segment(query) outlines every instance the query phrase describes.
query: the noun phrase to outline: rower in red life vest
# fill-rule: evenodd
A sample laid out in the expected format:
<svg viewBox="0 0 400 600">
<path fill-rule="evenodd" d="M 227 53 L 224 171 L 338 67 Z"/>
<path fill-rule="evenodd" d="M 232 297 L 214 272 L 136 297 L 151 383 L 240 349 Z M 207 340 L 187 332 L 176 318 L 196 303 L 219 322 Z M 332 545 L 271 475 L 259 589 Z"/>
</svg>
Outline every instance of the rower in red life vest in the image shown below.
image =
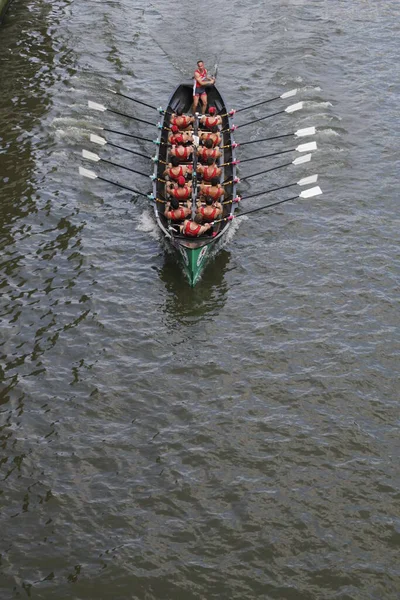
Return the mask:
<svg viewBox="0 0 400 600">
<path fill-rule="evenodd" d="M 199 187 L 199 196 L 200 200 L 208 196 L 212 198 L 215 202 L 219 200 L 222 201 L 224 196 L 224 188 L 220 185 L 218 176 L 211 179 L 210 183 L 201 183 Z"/>
<path fill-rule="evenodd" d="M 216 217 L 222 215 L 223 209 L 221 203 L 213 200 L 210 196 L 207 196 L 205 200 L 205 206 L 200 203 L 195 211 L 203 216 L 205 221 L 208 222 L 214 221 Z"/>
<path fill-rule="evenodd" d="M 197 151 L 199 160 L 206 163 L 207 158 L 211 157 L 215 159 L 219 158 L 223 155 L 220 151 L 219 147 L 213 147 L 213 141 L 210 139 L 206 139 L 204 146 L 198 147 Z"/>
<path fill-rule="evenodd" d="M 221 143 L 222 138 L 219 132 L 218 126 L 214 126 L 211 130 L 210 132 L 204 132 L 200 133 L 200 142 L 205 143 L 207 139 L 211 139 L 213 143 L 213 147 L 219 146 Z"/>
<path fill-rule="evenodd" d="M 202 175 L 204 182 L 210 182 L 214 178 L 220 178 L 222 171 L 222 169 L 217 166 L 214 158 L 208 157 L 205 165 L 199 165 L 197 172 Z"/>
<path fill-rule="evenodd" d="M 171 132 L 168 137 L 169 144 L 174 145 L 184 145 L 190 143 L 190 145 L 193 141 L 192 132 L 180 132 L 177 126 L 175 125 L 171 127 Z"/>
<path fill-rule="evenodd" d="M 182 234 L 189 237 L 197 237 L 202 235 L 208 231 L 212 227 L 211 224 L 207 223 L 204 225 L 202 225 L 203 221 L 203 216 L 200 214 L 196 214 L 193 221 L 191 220 L 185 220 L 183 224 L 179 227 Z"/>
<path fill-rule="evenodd" d="M 170 162 L 164 172 L 164 176 L 168 175 L 171 180 L 177 181 L 180 176 L 186 177 L 187 176 L 191 176 L 193 167 L 192 165 L 180 165 L 179 159 L 175 156 L 172 156 Z"/>
<path fill-rule="evenodd" d="M 206 69 L 202 60 L 197 61 L 197 68 L 194 74 L 195 83 L 193 95 L 193 113 L 197 112 L 197 107 L 200 99 L 202 104 L 201 109 L 202 114 L 206 113 L 207 101 L 207 93 L 206 88 L 211 85 L 214 85 L 215 81 L 215 77 L 209 77 Z"/>
<path fill-rule="evenodd" d="M 187 200 L 191 197 L 192 193 L 192 182 L 187 182 L 183 176 L 179 176 L 176 184 L 171 182 L 168 183 L 166 187 L 168 194 L 179 201 Z"/>
<path fill-rule="evenodd" d="M 170 121 L 170 126 L 177 126 L 179 130 L 185 130 L 189 128 L 191 129 L 194 121 L 194 116 L 183 115 L 182 109 L 177 109 L 175 113 L 172 113 Z"/>
<path fill-rule="evenodd" d="M 165 217 L 173 221 L 181 221 L 191 214 L 191 203 L 189 199 L 186 203 L 186 206 L 180 206 L 179 202 L 176 198 L 172 198 L 171 202 L 167 201 L 164 213 Z"/>
<path fill-rule="evenodd" d="M 210 130 L 214 127 L 222 124 L 222 117 L 218 115 L 216 115 L 216 108 L 214 107 L 210 107 L 209 110 L 209 116 L 203 115 L 205 116 L 200 117 L 199 121 L 200 127 L 203 127 Z"/>
<path fill-rule="evenodd" d="M 181 162 L 190 161 L 194 150 L 193 146 L 174 145 L 170 150 L 171 157 L 172 156 L 174 156 L 178 158 Z"/>
</svg>

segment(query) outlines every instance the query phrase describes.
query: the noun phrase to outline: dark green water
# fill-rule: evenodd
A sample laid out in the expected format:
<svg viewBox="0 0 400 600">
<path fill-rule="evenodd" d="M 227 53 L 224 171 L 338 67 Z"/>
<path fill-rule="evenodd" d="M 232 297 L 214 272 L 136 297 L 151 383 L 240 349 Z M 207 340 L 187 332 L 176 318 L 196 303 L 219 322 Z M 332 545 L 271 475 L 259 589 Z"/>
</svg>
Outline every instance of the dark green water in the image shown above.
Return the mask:
<svg viewBox="0 0 400 600">
<path fill-rule="evenodd" d="M 399 456 L 399 295 L 398 122 L 399 3 L 274 0 L 266 4 L 214 4 L 78 0 L 67 2 L 15 0 L 0 30 L 0 235 L 1 244 L 0 547 L 0 598 L 100 600 L 253 600 L 394 600 L 399 598 L 400 495 Z M 198 57 L 211 67 L 219 59 L 219 87 L 231 107 L 239 107 L 297 87 L 306 107 L 299 113 L 264 121 L 237 132 L 237 142 L 316 125 L 319 150 L 302 170 L 283 170 L 241 185 L 243 196 L 319 172 L 324 196 L 287 204 L 254 218 L 238 220 L 238 228 L 192 290 L 159 237 L 148 204 L 101 182 L 78 177 L 81 148 L 94 150 L 88 139 L 97 124 L 155 138 L 155 130 L 110 114 L 92 113 L 86 106 L 90 99 L 153 121 L 153 112 L 113 97 L 106 91 L 111 85 L 158 106 L 164 104 L 176 85 L 189 76 Z M 146 191 L 146 182 L 107 166 L 85 165 L 101 174 Z M 277 141 L 269 146 L 243 146 L 241 159 L 290 147 L 291 142 Z M 252 110 L 236 119 L 238 124 L 288 105 L 280 103 Z M 243 176 L 277 163 L 259 161 L 241 168 Z M 125 154 L 103 150 L 101 155 L 127 164 Z M 151 154 L 148 144 L 135 141 L 131 147 Z M 244 211 L 277 198 L 258 198 Z M 134 163 L 139 170 L 150 169 L 144 158 Z"/>
</svg>

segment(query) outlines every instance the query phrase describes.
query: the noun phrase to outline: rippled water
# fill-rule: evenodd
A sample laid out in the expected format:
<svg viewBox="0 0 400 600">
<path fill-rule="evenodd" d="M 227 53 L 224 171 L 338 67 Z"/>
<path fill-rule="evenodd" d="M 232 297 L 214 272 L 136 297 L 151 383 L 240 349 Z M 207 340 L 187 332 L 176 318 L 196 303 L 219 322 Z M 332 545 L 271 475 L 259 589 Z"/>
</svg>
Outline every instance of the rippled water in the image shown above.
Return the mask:
<svg viewBox="0 0 400 600">
<path fill-rule="evenodd" d="M 1 61 L 0 140 L 1 323 L 2 328 L 0 589 L 0 599 L 31 598 L 178 600 L 241 599 L 399 599 L 400 496 L 399 455 L 399 223 L 398 212 L 399 6 L 398 2 L 291 0 L 258 5 L 243 3 L 183 3 L 76 0 L 23 2 L 15 0 L 0 30 Z M 190 75 L 198 57 L 210 66 L 219 61 L 218 85 L 230 107 L 238 107 L 299 87 L 304 111 L 263 121 L 236 132 L 239 142 L 316 125 L 319 150 L 308 167 L 276 171 L 242 184 L 243 196 L 318 172 L 324 195 L 311 200 L 299 200 L 236 222 L 236 230 L 192 290 L 158 234 L 147 202 L 102 182 L 83 180 L 77 174 L 82 148 L 92 149 L 88 137 L 98 124 L 155 138 L 152 128 L 112 115 L 89 112 L 88 98 L 151 121 L 156 115 L 106 91 L 111 86 L 157 105 L 164 104 L 175 86 Z M 146 179 L 97 164 L 96 172 L 146 191 Z M 237 116 L 237 123 L 256 118 L 287 104 L 275 103 Z M 279 162 L 243 164 L 242 177 Z M 288 148 L 292 142 L 278 141 L 262 146 L 262 153 Z M 245 210 L 276 199 L 266 195 L 241 206 Z M 261 154 L 259 146 L 243 146 L 242 159 Z M 127 164 L 124 153 L 103 150 L 101 155 Z M 130 146 L 150 154 L 149 144 L 135 141 Z M 148 171 L 146 159 L 137 158 L 137 169 Z"/>
</svg>

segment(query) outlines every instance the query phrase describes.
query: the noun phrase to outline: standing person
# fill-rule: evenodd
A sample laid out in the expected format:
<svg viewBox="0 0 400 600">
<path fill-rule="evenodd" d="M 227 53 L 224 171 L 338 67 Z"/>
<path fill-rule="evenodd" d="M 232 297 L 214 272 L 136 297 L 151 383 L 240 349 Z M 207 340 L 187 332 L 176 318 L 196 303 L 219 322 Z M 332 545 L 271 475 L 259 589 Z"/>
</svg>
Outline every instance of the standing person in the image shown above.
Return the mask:
<svg viewBox="0 0 400 600">
<path fill-rule="evenodd" d="M 193 113 L 197 112 L 197 108 L 200 98 L 202 105 L 201 110 L 202 114 L 205 114 L 207 105 L 207 96 L 206 87 L 215 84 L 215 77 L 209 77 L 206 69 L 202 60 L 197 61 L 197 68 L 194 73 L 194 77 L 195 81 L 193 95 Z"/>
</svg>

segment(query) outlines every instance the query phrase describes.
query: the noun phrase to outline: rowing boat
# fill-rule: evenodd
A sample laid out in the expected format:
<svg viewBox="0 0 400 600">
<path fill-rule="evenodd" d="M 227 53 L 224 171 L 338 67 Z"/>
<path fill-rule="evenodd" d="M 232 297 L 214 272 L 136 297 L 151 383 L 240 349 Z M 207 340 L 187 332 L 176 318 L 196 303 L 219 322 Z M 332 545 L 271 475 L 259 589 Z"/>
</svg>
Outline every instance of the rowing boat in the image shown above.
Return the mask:
<svg viewBox="0 0 400 600">
<path fill-rule="evenodd" d="M 168 135 L 170 131 L 170 125 L 171 113 L 181 109 L 185 114 L 189 113 L 193 102 L 193 82 L 180 84 L 173 93 L 164 112 L 162 121 L 159 125 L 161 134 L 158 141 L 153 178 L 153 189 L 155 218 L 160 229 L 165 238 L 177 256 L 181 264 L 191 286 L 196 284 L 210 257 L 214 255 L 221 246 L 231 224 L 230 220 L 222 220 L 214 225 L 205 235 L 197 238 L 189 238 L 182 235 L 171 224 L 164 215 L 165 205 L 165 182 L 163 173 L 168 159 Z M 221 136 L 222 140 L 221 148 L 222 156 L 220 160 L 223 169 L 221 178 L 224 188 L 223 218 L 233 215 L 236 206 L 232 201 L 236 196 L 236 174 L 235 155 L 234 141 L 224 100 L 216 87 L 212 86 L 208 90 L 208 104 L 216 107 L 217 113 L 222 116 Z M 194 175 L 193 188 L 196 194 L 196 179 Z M 196 116 L 194 127 L 195 132 L 198 120 Z"/>
</svg>

